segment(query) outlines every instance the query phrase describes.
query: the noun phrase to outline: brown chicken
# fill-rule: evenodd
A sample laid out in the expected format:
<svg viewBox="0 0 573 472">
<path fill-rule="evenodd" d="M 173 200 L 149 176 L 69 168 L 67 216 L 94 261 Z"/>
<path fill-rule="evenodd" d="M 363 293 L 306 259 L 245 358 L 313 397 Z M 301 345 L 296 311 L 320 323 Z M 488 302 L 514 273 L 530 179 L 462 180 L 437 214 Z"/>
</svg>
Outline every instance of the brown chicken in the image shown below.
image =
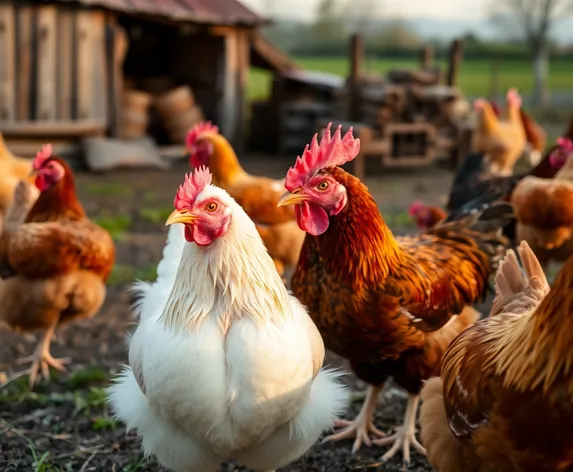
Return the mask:
<svg viewBox="0 0 573 472">
<path fill-rule="evenodd" d="M 39 194 L 39 192 L 33 184 L 33 178 L 29 175 L 32 170 L 32 161 L 29 159 L 20 158 L 13 155 L 7 147 L 5 142 L 0 132 L 0 234 L 2 231 L 4 218 L 6 213 L 12 202 L 16 185 L 23 179 L 30 184 L 30 198 L 36 199 Z"/>
<path fill-rule="evenodd" d="M 551 260 L 564 261 L 573 253 L 573 141 L 567 138 L 559 138 L 558 147 L 551 155 L 551 160 L 563 166 L 553 179 L 541 179 L 533 176 L 522 179 L 515 188 L 512 194 L 511 201 L 515 208 L 516 228 L 517 240 L 527 240 L 544 268 Z"/>
<path fill-rule="evenodd" d="M 409 208 L 408 213 L 415 221 L 418 228 L 424 230 L 428 230 L 447 217 L 447 213 L 440 207 L 432 205 L 428 205 L 420 201 L 414 201 Z"/>
<path fill-rule="evenodd" d="M 382 458 L 389 459 L 402 447 L 404 462 L 409 462 L 411 444 L 422 454 L 424 450 L 415 437 L 415 418 L 422 381 L 438 373 L 443 352 L 454 337 L 477 319 L 478 313 L 466 305 L 481 299 L 487 290 L 487 281 L 497 259 L 504 253 L 507 242 L 498 229 L 511 213 L 511 206 L 505 203 L 460 216 L 459 220 L 440 225 L 416 237 L 395 237 L 387 226 L 366 186 L 338 166 L 350 161 L 358 155 L 360 143 L 353 138 L 351 129 L 342 139 L 339 127 L 331 139 L 329 124 L 319 146 L 316 136 L 288 172 L 285 184 L 287 191 L 278 205 L 294 204 L 298 223 L 307 233 L 292 282 L 293 293 L 308 309 L 324 340 L 326 347 L 348 360 L 357 376 L 371 385 L 361 411 L 356 420 L 336 423 L 346 429 L 326 439 L 331 440 L 356 437 L 353 450 L 357 450 L 361 444 L 394 445 Z M 388 377 L 407 390 L 409 397 L 403 428 L 391 437 L 371 441 L 368 434 L 383 435 L 373 426 L 372 417 L 377 397 Z M 473 226 L 479 223 L 483 232 L 474 231 Z"/>
<path fill-rule="evenodd" d="M 110 234 L 88 219 L 76 195 L 72 172 L 64 160 L 51 156 L 51 145 L 46 145 L 37 155 L 33 163 L 37 186 L 42 193 L 34 204 L 29 190 L 23 182 L 16 189 L 14 205 L 10 209 L 5 231 L 0 238 L 0 265 L 1 269 L 0 296 L 3 306 L 0 316 L 3 324 L 16 331 L 44 330 L 43 336 L 31 360 L 30 385 L 34 384 L 40 370 L 47 380 L 50 366 L 62 371 L 64 362 L 50 355 L 50 341 L 57 325 L 81 318 L 91 317 L 100 309 L 105 297 L 105 282 L 110 274 L 115 259 L 115 249 Z"/>
<path fill-rule="evenodd" d="M 277 203 L 283 190 L 284 181 L 267 178 L 248 174 L 241 166 L 235 152 L 227 139 L 218 132 L 218 127 L 213 125 L 209 122 L 202 122 L 189 131 L 186 142 L 190 155 L 190 162 L 193 168 L 197 168 L 203 165 L 208 166 L 213 175 L 213 184 L 224 188 L 245 211 L 255 223 L 269 225 L 286 222 L 295 218 L 292 208 L 277 208 Z"/>
<path fill-rule="evenodd" d="M 256 225 L 257 230 L 266 247 L 269 254 L 273 260 L 280 275 L 284 278 L 285 270 L 293 269 L 296 266 L 300 252 L 306 233 L 299 228 L 297 222 L 295 220 L 284 223 L 267 226 Z"/>
<path fill-rule="evenodd" d="M 474 133 L 472 147 L 475 152 L 484 152 L 487 156 L 490 173 L 500 175 L 511 175 L 515 164 L 523 154 L 526 146 L 526 136 L 520 113 L 521 103 L 521 98 L 515 89 L 510 89 L 507 94 L 507 116 L 503 121 L 497 117 L 491 105 L 487 100 L 479 99 L 474 102 L 474 107 L 478 112 L 478 120 L 476 129 Z"/>
<path fill-rule="evenodd" d="M 525 272 L 524 276 L 514 252 L 509 251 L 496 276 L 496 296 L 490 317 L 480 321 L 465 331 L 452 342 L 443 359 L 441 376 L 428 381 L 422 391 L 423 402 L 421 412 L 422 438 L 428 452 L 428 459 L 438 472 L 552 472 L 573 470 L 573 436 L 568 425 L 573 424 L 573 384 L 572 379 L 573 345 L 573 257 L 567 260 L 550 289 L 542 268 L 527 243 L 523 241 L 518 250 Z"/>
</svg>

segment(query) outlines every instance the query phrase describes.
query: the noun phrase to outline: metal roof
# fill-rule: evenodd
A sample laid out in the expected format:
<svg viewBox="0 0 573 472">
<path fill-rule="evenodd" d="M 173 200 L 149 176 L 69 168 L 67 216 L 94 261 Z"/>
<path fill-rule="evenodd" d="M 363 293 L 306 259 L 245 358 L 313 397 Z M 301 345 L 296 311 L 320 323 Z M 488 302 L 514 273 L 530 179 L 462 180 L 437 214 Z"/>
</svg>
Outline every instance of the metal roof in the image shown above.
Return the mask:
<svg viewBox="0 0 573 472">
<path fill-rule="evenodd" d="M 58 0 L 59 2 L 74 3 L 92 7 L 99 7 L 127 14 L 158 16 L 177 22 L 193 22 L 220 25 L 243 25 L 254 26 L 268 21 L 249 9 L 238 0 Z"/>
</svg>

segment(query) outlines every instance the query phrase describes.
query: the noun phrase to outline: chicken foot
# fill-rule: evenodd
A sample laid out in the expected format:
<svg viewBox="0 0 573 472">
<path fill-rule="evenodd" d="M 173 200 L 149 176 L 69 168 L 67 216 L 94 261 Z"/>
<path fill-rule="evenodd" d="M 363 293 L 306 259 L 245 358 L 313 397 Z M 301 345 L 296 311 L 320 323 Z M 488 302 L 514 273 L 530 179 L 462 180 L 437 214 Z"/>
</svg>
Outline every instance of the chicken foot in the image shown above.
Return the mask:
<svg viewBox="0 0 573 472">
<path fill-rule="evenodd" d="M 370 447 L 372 442 L 369 436 L 370 433 L 382 439 L 386 435 L 374 426 L 372 419 L 378 396 L 383 387 L 381 386 L 370 386 L 358 416 L 353 421 L 343 420 L 338 420 L 333 423 L 335 427 L 343 429 L 323 439 L 322 444 L 331 441 L 336 441 L 344 439 L 355 438 L 351 453 L 357 452 L 363 443 Z"/>
<path fill-rule="evenodd" d="M 18 363 L 25 363 L 32 362 L 29 372 L 29 386 L 31 390 L 33 388 L 40 373 L 45 380 L 49 380 L 50 376 L 49 368 L 50 366 L 57 370 L 61 371 L 65 370 L 64 364 L 70 361 L 66 358 L 62 359 L 54 358 L 50 352 L 50 345 L 57 323 L 56 322 L 46 330 L 37 346 L 33 355 L 23 358 L 17 360 Z"/>
<path fill-rule="evenodd" d="M 404 466 L 410 465 L 410 445 L 412 445 L 417 452 L 425 456 L 426 452 L 425 448 L 418 442 L 415 435 L 416 415 L 420 397 L 416 395 L 409 394 L 403 425 L 393 436 L 375 440 L 371 443 L 377 446 L 384 446 L 392 444 L 391 449 L 386 452 L 381 458 L 382 461 L 386 461 L 392 458 L 399 450 L 401 446 Z"/>
</svg>

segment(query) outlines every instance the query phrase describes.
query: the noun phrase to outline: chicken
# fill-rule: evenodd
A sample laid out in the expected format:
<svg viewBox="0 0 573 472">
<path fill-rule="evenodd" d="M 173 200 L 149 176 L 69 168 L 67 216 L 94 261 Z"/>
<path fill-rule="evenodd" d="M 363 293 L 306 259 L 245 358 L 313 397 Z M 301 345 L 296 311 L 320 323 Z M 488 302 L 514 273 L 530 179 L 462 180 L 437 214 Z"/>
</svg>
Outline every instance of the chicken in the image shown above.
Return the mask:
<svg viewBox="0 0 573 472">
<path fill-rule="evenodd" d="M 439 222 L 443 220 L 447 217 L 447 213 L 442 208 L 435 206 L 426 204 L 416 199 L 410 206 L 408 212 L 409 215 L 414 218 L 419 229 L 427 230 L 435 226 Z"/>
<path fill-rule="evenodd" d="M 551 260 L 564 261 L 573 253 L 573 141 L 562 137 L 558 141 L 559 147 L 551 154 L 552 160 L 563 167 L 553 179 L 540 179 L 532 176 L 522 179 L 513 191 L 511 199 L 515 209 L 515 215 L 517 223 L 516 232 L 518 240 L 526 240 L 531 246 L 544 268 Z"/>
<path fill-rule="evenodd" d="M 65 361 L 53 358 L 50 353 L 50 341 L 57 326 L 77 319 L 91 317 L 100 309 L 105 297 L 105 283 L 111 271 L 115 256 L 115 249 L 110 234 L 89 220 L 76 196 L 72 172 L 64 160 L 51 156 L 51 145 L 45 145 L 32 163 L 40 196 L 32 206 L 33 197 L 26 183 L 20 182 L 15 193 L 15 204 L 9 212 L 5 230 L 0 238 L 0 266 L 3 279 L 0 283 L 0 299 L 4 308 L 0 315 L 4 324 L 17 331 L 28 331 L 42 329 L 44 333 L 33 356 L 20 361 L 32 361 L 29 382 L 33 386 L 41 370 L 43 377 L 49 379 L 49 365 L 61 371 Z"/>
<path fill-rule="evenodd" d="M 478 112 L 478 123 L 474 133 L 472 147 L 475 152 L 482 152 L 486 154 L 490 172 L 495 175 L 511 175 L 515 164 L 524 152 L 526 144 L 526 136 L 520 114 L 521 98 L 515 89 L 510 89 L 507 94 L 507 118 L 503 121 L 497 118 L 489 102 L 480 98 L 474 102 L 474 107 Z"/>
<path fill-rule="evenodd" d="M 525 273 L 523 275 L 514 251 L 509 251 L 496 276 L 496 296 L 490 317 L 478 322 L 455 339 L 443 358 L 441 375 L 428 381 L 422 391 L 421 427 L 423 441 L 427 448 L 429 460 L 438 472 L 549 472 L 573 470 L 573 437 L 566 425 L 573 424 L 573 402 L 571 369 L 573 365 L 573 326 L 569 325 L 572 319 L 573 257 L 567 260 L 550 289 L 542 268 L 527 243 L 522 241 L 518 249 Z"/>
<path fill-rule="evenodd" d="M 256 225 L 257 230 L 273 261 L 279 274 L 284 278 L 285 269 L 293 269 L 296 265 L 306 233 L 299 228 L 295 220 L 284 223 L 267 226 Z"/>
<path fill-rule="evenodd" d="M 11 204 L 16 186 L 20 180 L 24 180 L 29 183 L 30 189 L 30 197 L 33 201 L 38 197 L 39 192 L 33 184 L 33 179 L 29 175 L 32 170 L 32 161 L 28 159 L 19 158 L 13 155 L 7 147 L 5 142 L 0 132 L 0 233 L 2 232 L 3 224 L 3 220 L 7 211 Z"/>
<path fill-rule="evenodd" d="M 197 125 L 189 131 L 186 142 L 191 155 L 190 162 L 194 168 L 204 165 L 209 167 L 213 175 L 214 183 L 227 191 L 244 210 L 253 221 L 258 224 L 269 225 L 287 222 L 294 219 L 294 213 L 291 208 L 277 208 L 276 204 L 282 193 L 284 181 L 271 179 L 266 177 L 252 176 L 244 171 L 231 145 L 218 131 L 218 127 L 213 125 L 209 122 L 204 122 Z"/>
<path fill-rule="evenodd" d="M 285 465 L 301 456 L 345 409 L 349 398 L 348 391 L 337 380 L 338 372 L 321 368 L 324 360 L 324 346 L 319 334 L 303 306 L 286 290 L 251 220 L 226 191 L 212 185 L 210 172 L 202 166 L 186 177 L 175 198 L 175 211 L 168 217 L 167 224 L 184 223 L 170 229 L 168 244 L 158 270 L 158 279 L 152 287 L 146 287 L 138 308 L 140 321 L 129 345 L 129 365 L 109 390 L 109 400 L 118 418 L 140 434 L 144 453 L 155 455 L 162 465 L 178 472 L 214 472 L 222 461 L 231 460 L 258 471 L 269 471 Z"/>
<path fill-rule="evenodd" d="M 394 445 L 382 458 L 389 459 L 401 448 L 405 462 L 409 462 L 411 444 L 421 453 L 425 451 L 416 439 L 414 428 L 419 391 L 422 381 L 438 373 L 442 354 L 451 340 L 478 318 L 477 312 L 466 305 L 481 299 L 487 288 L 486 282 L 498 256 L 505 252 L 505 238 L 501 237 L 498 229 L 512 212 L 507 202 L 462 217 L 457 221 L 441 225 L 417 237 L 395 238 L 386 225 L 368 189 L 356 178 L 338 167 L 356 158 L 361 143 L 353 138 L 351 129 L 342 139 L 339 127 L 332 138 L 329 125 L 319 145 L 316 135 L 288 172 L 285 183 L 286 191 L 278 205 L 294 205 L 298 224 L 307 234 L 291 284 L 293 293 L 307 307 L 323 338 L 327 348 L 349 360 L 356 375 L 371 386 L 359 416 L 353 422 L 343 421 L 336 424 L 347 428 L 327 440 L 356 437 L 353 452 L 363 444 Z M 409 398 L 403 428 L 390 438 L 370 440 L 369 433 L 382 436 L 372 423 L 374 405 L 386 379 L 391 376 L 398 385 L 408 390 Z M 474 223 L 482 225 L 482 234 L 473 229 Z"/>
</svg>

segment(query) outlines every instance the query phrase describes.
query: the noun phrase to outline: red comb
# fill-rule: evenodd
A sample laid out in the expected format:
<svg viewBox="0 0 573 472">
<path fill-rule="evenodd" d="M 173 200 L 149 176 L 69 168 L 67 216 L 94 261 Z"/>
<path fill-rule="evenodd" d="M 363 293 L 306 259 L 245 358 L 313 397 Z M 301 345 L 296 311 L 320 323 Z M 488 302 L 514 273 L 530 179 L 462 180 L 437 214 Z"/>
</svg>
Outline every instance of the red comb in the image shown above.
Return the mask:
<svg viewBox="0 0 573 472">
<path fill-rule="evenodd" d="M 49 144 L 44 144 L 39 152 L 37 152 L 35 158 L 33 162 L 33 170 L 37 170 L 42 167 L 47 160 L 52 157 L 52 152 L 53 148 L 51 144 L 47 143 Z"/>
<path fill-rule="evenodd" d="M 342 124 L 337 127 L 336 131 L 332 137 L 330 131 L 332 123 L 329 123 L 325 130 L 319 145 L 318 140 L 318 134 L 315 134 L 310 144 L 306 146 L 302 155 L 297 157 L 295 164 L 288 170 L 285 181 L 285 188 L 290 191 L 298 187 L 302 186 L 308 177 L 320 169 L 332 166 L 338 166 L 353 160 L 359 152 L 360 148 L 360 140 L 353 137 L 353 130 L 352 126 L 342 138 L 341 133 Z"/>
<path fill-rule="evenodd" d="M 567 137 L 561 137 L 557 139 L 557 144 L 561 149 L 563 151 L 569 152 L 573 152 L 573 140 Z"/>
<path fill-rule="evenodd" d="M 188 149 L 190 149 L 201 135 L 206 132 L 209 132 L 217 134 L 219 131 L 218 126 L 214 125 L 209 121 L 199 123 L 189 130 L 186 139 L 186 144 Z"/>
<path fill-rule="evenodd" d="M 426 206 L 422 201 L 418 200 L 417 200 L 413 202 L 412 202 L 409 208 L 408 212 L 410 216 L 415 216 L 419 209 L 426 207 Z"/>
<path fill-rule="evenodd" d="M 184 183 L 179 188 L 174 200 L 174 205 L 177 210 L 180 210 L 193 203 L 201 191 L 211 184 L 212 180 L 212 176 L 208 168 L 204 166 L 202 166 L 194 170 L 194 172 L 186 174 Z"/>
</svg>

